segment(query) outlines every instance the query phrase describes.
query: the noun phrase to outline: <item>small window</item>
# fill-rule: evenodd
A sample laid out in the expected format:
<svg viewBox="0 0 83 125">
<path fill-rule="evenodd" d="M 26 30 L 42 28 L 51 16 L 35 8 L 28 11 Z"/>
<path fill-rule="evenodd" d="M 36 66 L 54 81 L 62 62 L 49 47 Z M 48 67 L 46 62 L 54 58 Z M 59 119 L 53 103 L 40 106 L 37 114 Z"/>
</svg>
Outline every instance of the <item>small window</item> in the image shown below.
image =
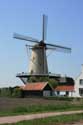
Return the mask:
<svg viewBox="0 0 83 125">
<path fill-rule="evenodd" d="M 79 88 L 79 92 L 80 96 L 83 96 L 83 88 Z"/>
<path fill-rule="evenodd" d="M 60 93 L 60 91 L 57 91 L 57 95 L 61 94 Z"/>
<path fill-rule="evenodd" d="M 70 95 L 69 94 L 68 90 L 67 92 L 66 90 L 66 96 Z"/>
<path fill-rule="evenodd" d="M 33 70 L 31 70 L 31 74 L 33 74 Z"/>
<path fill-rule="evenodd" d="M 80 85 L 83 85 L 83 79 L 80 79 Z"/>
</svg>

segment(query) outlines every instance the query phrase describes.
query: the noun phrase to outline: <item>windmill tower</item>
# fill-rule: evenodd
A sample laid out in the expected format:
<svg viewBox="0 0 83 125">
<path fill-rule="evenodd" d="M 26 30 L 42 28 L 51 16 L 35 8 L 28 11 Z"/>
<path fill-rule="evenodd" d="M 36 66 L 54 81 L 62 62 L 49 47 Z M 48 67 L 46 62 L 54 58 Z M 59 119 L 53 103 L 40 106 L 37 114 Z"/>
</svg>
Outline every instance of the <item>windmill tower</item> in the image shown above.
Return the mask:
<svg viewBox="0 0 83 125">
<path fill-rule="evenodd" d="M 45 44 L 44 46 L 42 42 L 41 41 L 40 45 L 34 45 L 36 46 L 32 48 L 32 52 L 30 61 L 29 72 L 31 74 L 48 74 L 48 69 L 47 62 L 46 51 Z"/>
<path fill-rule="evenodd" d="M 54 44 L 50 44 L 45 42 L 46 38 L 46 32 L 47 26 L 46 28 L 47 24 L 47 16 L 43 15 L 43 19 L 42 32 L 42 40 L 40 41 L 34 38 L 22 35 L 16 33 L 15 32 L 13 37 L 20 40 L 32 42 L 35 44 L 33 45 L 26 45 L 28 46 L 32 49 L 31 60 L 30 58 L 29 73 L 31 75 L 43 75 L 43 76 L 47 74 L 48 74 L 48 67 L 47 63 L 46 50 L 51 49 L 49 50 L 61 51 L 69 53 L 71 52 L 71 48 L 66 47 Z"/>
</svg>

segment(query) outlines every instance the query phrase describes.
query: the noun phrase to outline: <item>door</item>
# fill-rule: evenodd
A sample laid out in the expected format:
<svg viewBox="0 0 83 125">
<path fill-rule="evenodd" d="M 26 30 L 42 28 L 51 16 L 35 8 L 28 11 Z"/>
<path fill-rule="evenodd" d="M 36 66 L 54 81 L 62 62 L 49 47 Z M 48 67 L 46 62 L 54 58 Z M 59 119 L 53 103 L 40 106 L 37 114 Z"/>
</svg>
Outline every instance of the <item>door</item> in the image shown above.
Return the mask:
<svg viewBox="0 0 83 125">
<path fill-rule="evenodd" d="M 51 91 L 47 90 L 43 91 L 43 96 L 51 96 Z"/>
</svg>

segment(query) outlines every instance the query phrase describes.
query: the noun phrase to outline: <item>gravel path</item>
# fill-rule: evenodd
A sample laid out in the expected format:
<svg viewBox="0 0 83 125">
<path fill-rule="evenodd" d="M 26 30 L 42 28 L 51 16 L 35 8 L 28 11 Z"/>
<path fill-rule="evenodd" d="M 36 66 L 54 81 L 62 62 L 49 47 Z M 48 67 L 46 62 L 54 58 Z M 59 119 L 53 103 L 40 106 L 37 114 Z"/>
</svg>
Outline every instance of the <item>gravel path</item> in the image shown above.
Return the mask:
<svg viewBox="0 0 83 125">
<path fill-rule="evenodd" d="M 3 124 L 3 123 L 15 123 L 20 121 L 23 121 L 23 120 L 39 119 L 39 118 L 45 118 L 45 117 L 49 117 L 50 116 L 66 115 L 66 114 L 76 114 L 76 113 L 83 113 L 83 110 L 80 110 L 80 111 L 67 111 L 67 112 L 48 112 L 49 113 L 29 114 L 29 115 L 19 115 L 19 116 L 6 116 L 6 117 L 0 117 L 0 124 Z M 77 125 L 81 125 L 81 124 L 77 124 Z M 83 122 L 82 125 L 83 125 Z M 74 125 L 74 124 L 71 124 Z M 75 125 L 76 125 L 76 124 Z"/>
</svg>

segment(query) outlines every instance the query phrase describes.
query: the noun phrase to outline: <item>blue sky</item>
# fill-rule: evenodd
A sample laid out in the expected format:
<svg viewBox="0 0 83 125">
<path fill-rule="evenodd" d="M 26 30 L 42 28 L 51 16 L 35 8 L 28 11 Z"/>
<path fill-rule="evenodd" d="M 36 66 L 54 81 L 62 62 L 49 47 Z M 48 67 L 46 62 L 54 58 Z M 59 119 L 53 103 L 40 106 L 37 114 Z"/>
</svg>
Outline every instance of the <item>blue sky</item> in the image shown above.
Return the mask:
<svg viewBox="0 0 83 125">
<path fill-rule="evenodd" d="M 71 76 L 75 78 L 79 73 L 81 69 L 81 64 L 83 64 L 83 0 L 32 0 L 0 0 L 0 62 L 0 87 L 3 86 L 22 85 L 22 83 L 17 77 L 16 79 L 16 74 L 20 72 L 27 72 L 28 70 L 29 59 L 28 59 L 25 46 L 26 43 L 29 44 L 29 42 L 13 39 L 13 33 L 15 32 L 35 38 L 41 40 L 42 32 L 42 15 L 45 14 L 48 16 L 47 38 L 46 42 L 64 46 L 71 47 L 72 49 L 72 53 L 70 54 L 62 53 L 58 52 L 54 52 L 48 57 L 48 61 L 49 71 L 54 73 L 58 73 L 63 75 L 65 74 L 69 76 Z"/>
</svg>

